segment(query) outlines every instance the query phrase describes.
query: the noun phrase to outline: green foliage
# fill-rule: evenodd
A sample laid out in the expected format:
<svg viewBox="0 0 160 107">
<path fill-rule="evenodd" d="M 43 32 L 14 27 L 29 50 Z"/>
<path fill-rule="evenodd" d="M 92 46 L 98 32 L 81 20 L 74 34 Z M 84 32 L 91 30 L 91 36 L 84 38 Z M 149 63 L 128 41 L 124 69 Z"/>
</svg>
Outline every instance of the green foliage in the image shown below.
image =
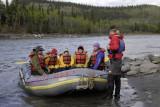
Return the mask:
<svg viewBox="0 0 160 107">
<path fill-rule="evenodd" d="M 98 7 L 82 5 L 78 4 L 58 2 L 54 2 L 43 0 L 13 0 L 11 4 L 9 5 L 6 1 L 6 7 L 0 0 L 0 32 L 7 33 L 7 32 L 20 33 L 68 33 L 68 34 L 72 33 L 76 33 L 80 34 L 84 33 L 88 34 L 89 33 L 104 33 L 108 32 L 109 28 L 111 25 L 115 25 L 119 26 L 122 31 L 130 33 L 139 32 L 145 32 L 160 33 L 160 7 L 156 6 L 148 5 L 133 6 L 125 7 Z"/>
</svg>

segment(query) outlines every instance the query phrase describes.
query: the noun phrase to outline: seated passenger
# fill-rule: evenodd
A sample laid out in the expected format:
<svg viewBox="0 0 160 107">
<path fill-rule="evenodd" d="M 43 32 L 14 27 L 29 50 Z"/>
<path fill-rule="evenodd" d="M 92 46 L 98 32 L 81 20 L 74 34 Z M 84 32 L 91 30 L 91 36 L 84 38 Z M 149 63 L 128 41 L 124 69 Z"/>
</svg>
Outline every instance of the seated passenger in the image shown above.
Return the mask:
<svg viewBox="0 0 160 107">
<path fill-rule="evenodd" d="M 68 50 L 65 50 L 60 56 L 60 65 L 61 69 L 66 70 L 70 69 L 73 65 L 74 64 L 74 60 L 72 56 L 71 55 Z"/>
<path fill-rule="evenodd" d="M 49 73 L 58 72 L 60 66 L 59 63 L 59 59 L 57 53 L 58 55 L 57 50 L 58 49 L 53 48 L 51 52 L 48 52 L 48 54 L 45 58 L 45 63 L 50 71 L 51 72 Z"/>
<path fill-rule="evenodd" d="M 90 63 L 89 67 L 93 69 L 102 70 L 106 69 L 105 68 L 105 61 L 104 63 L 105 59 L 105 49 L 103 49 L 101 48 L 99 43 L 96 43 L 92 46 L 94 47 L 93 52 L 90 59 Z"/>
<path fill-rule="evenodd" d="M 37 47 L 33 49 L 29 56 L 30 58 L 31 70 L 31 74 L 34 75 L 42 75 L 46 73 L 44 72 L 48 72 L 48 71 L 44 62 L 44 57 L 43 53 L 44 49 L 43 50 L 42 46 L 37 46 Z"/>
<path fill-rule="evenodd" d="M 75 67 L 81 68 L 86 67 L 87 67 L 88 59 L 87 52 L 85 51 L 83 46 L 79 46 L 77 52 L 76 51 L 74 57 L 74 61 Z"/>
</svg>

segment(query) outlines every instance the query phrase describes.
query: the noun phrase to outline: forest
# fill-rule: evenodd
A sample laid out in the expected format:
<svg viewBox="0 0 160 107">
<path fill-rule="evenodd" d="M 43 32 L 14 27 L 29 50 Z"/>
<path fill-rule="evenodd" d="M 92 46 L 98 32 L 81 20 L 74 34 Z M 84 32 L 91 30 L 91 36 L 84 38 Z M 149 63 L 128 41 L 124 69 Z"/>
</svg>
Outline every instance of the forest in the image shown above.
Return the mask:
<svg viewBox="0 0 160 107">
<path fill-rule="evenodd" d="M 118 26 L 120 30 L 126 33 L 160 33 L 160 7 L 152 5 L 142 5 L 123 7 L 100 7 L 78 4 L 67 2 L 61 2 L 41 0 L 14 0 L 10 3 L 6 0 L 6 3 L 4 3 L 0 0 L 0 33 L 35 33 L 54 34 L 58 33 L 59 34 L 84 34 L 101 33 L 106 34 L 109 30 L 110 26 L 114 25 Z"/>
</svg>

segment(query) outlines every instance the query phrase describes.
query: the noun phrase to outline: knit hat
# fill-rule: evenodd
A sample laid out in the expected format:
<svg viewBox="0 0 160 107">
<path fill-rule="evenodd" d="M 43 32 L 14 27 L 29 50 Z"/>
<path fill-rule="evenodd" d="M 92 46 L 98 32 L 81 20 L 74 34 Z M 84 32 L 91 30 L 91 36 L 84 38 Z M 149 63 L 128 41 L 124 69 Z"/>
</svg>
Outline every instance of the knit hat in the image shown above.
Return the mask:
<svg viewBox="0 0 160 107">
<path fill-rule="evenodd" d="M 50 53 L 53 54 L 57 54 L 57 49 L 53 48 Z"/>
<path fill-rule="evenodd" d="M 41 46 L 36 46 L 37 47 L 33 48 L 33 51 L 38 51 L 36 52 L 40 51 L 44 51 L 44 48 Z"/>
<path fill-rule="evenodd" d="M 95 47 L 100 48 L 100 44 L 97 42 L 98 43 L 94 43 L 93 47 Z"/>
</svg>

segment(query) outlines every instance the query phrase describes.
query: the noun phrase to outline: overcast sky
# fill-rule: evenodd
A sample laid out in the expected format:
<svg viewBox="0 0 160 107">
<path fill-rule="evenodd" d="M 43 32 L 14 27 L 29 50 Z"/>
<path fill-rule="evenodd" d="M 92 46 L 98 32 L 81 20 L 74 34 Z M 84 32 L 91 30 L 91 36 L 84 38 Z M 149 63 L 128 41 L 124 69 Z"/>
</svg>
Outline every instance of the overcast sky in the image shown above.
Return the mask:
<svg viewBox="0 0 160 107">
<path fill-rule="evenodd" d="M 58 1 L 64 1 L 78 3 L 86 4 L 98 6 L 123 6 L 132 5 L 145 4 L 149 4 L 156 5 L 160 6 L 160 0 L 55 0 Z M 5 3 L 5 0 L 1 0 L 4 1 Z M 8 0 L 10 1 L 12 0 Z"/>
</svg>

